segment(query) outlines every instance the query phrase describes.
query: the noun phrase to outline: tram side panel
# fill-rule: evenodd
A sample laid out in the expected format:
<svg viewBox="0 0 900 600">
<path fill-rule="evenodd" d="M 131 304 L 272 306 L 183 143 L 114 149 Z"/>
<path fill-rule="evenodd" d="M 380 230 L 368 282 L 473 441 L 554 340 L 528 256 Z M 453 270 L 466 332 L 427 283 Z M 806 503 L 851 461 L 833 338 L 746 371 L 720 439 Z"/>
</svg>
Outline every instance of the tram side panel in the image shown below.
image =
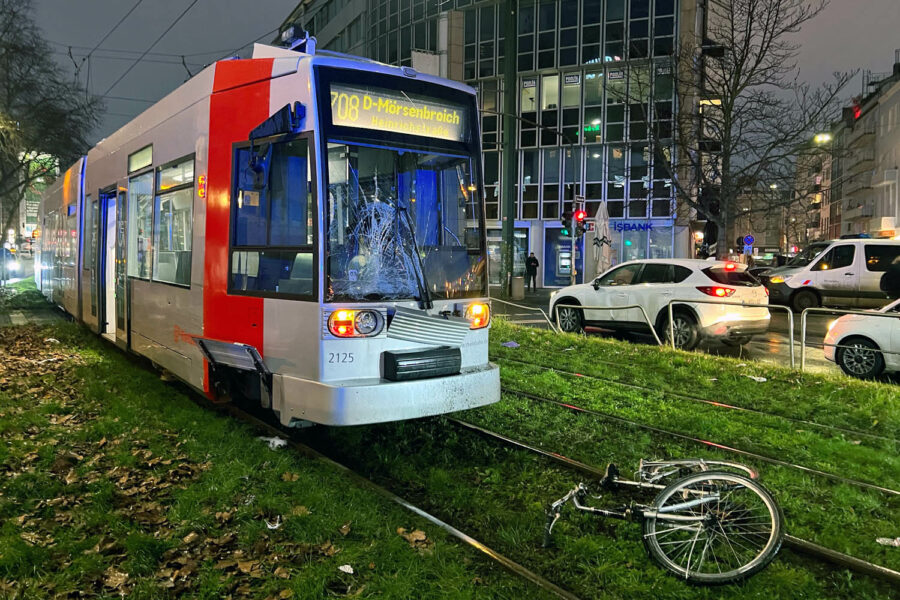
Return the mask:
<svg viewBox="0 0 900 600">
<path fill-rule="evenodd" d="M 149 250 L 139 265 L 129 264 L 131 292 L 131 342 L 133 350 L 165 368 L 194 386 L 202 389 L 202 355 L 191 338 L 202 333 L 203 280 L 195 274 L 195 269 L 202 273 L 203 247 L 196 244 L 196 231 L 204 229 L 203 210 L 197 208 L 206 201 L 198 195 L 198 177 L 205 173 L 207 145 L 206 141 L 208 112 L 207 103 L 198 103 L 176 114 L 139 138 L 138 146 L 153 142 L 154 168 L 137 176 L 152 180 L 152 239 L 146 232 L 129 230 L 128 237 Z M 129 217 L 129 228 L 143 226 L 139 218 Z M 164 175 L 174 170 L 181 181 L 173 181 Z M 129 211 L 135 207 L 129 188 Z M 188 219 L 191 223 L 187 235 L 183 228 Z M 129 187 L 137 177 L 129 180 Z"/>
<path fill-rule="evenodd" d="M 50 301 L 62 307 L 70 314 L 74 316 L 78 314 L 78 276 L 80 228 L 80 207 L 82 196 L 82 180 L 85 158 L 81 158 L 64 172 L 44 194 L 43 202 L 44 230 L 42 234 L 40 264 L 43 271 L 41 279 L 42 290 Z"/>
</svg>

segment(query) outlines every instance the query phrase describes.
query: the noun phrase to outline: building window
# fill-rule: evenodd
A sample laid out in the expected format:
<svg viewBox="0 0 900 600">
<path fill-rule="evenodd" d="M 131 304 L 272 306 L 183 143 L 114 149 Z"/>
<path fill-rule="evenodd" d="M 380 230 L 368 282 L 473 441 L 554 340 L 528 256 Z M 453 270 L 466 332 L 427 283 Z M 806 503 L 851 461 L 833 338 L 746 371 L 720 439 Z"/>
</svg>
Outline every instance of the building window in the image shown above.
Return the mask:
<svg viewBox="0 0 900 600">
<path fill-rule="evenodd" d="M 615 62 L 623 60 L 625 55 L 624 48 L 624 30 L 625 0 L 607 0 L 606 5 L 606 19 L 604 53 L 604 62 Z"/>
<path fill-rule="evenodd" d="M 551 2 L 542 2 L 538 7 L 538 69 L 552 68 L 556 65 L 555 56 L 557 45 L 557 32 L 556 19 L 557 3 L 555 0 Z"/>
<path fill-rule="evenodd" d="M 153 213 L 153 183 L 154 175 L 151 171 L 130 178 L 128 186 L 128 242 L 127 275 L 143 279 L 150 279 L 151 265 Z"/>
<path fill-rule="evenodd" d="M 607 147 L 607 188 L 606 193 L 609 216 L 613 218 L 624 216 L 624 202 L 627 184 L 626 173 L 626 168 L 625 147 L 617 145 Z"/>
<path fill-rule="evenodd" d="M 538 192 L 540 179 L 539 164 L 539 156 L 537 150 L 527 150 L 523 152 L 523 160 L 521 172 L 522 180 L 522 218 L 527 219 L 534 219 L 538 218 Z"/>
<path fill-rule="evenodd" d="M 307 137 L 284 142 L 274 142 L 258 147 L 243 147 L 235 150 L 235 169 L 236 177 L 232 198 L 232 246 L 230 260 L 230 288 L 232 292 L 314 298 L 313 223 L 314 205 Z"/>
<path fill-rule="evenodd" d="M 484 159 L 485 204 L 485 219 L 500 219 L 500 201 L 499 197 L 500 189 L 500 168 L 501 152 L 484 152 Z"/>
<path fill-rule="evenodd" d="M 192 251 L 192 212 L 194 193 L 194 159 L 192 157 L 175 164 L 157 169 L 156 187 L 157 191 L 154 208 L 153 263 L 152 279 L 155 281 L 190 286 Z"/>
<path fill-rule="evenodd" d="M 560 160 L 560 152 L 559 148 L 543 149 L 543 175 L 542 198 L 542 219 L 558 219 L 560 214 L 559 205 L 559 182 Z"/>
<path fill-rule="evenodd" d="M 534 70 L 535 28 L 535 4 L 527 5 L 523 2 L 519 9 L 518 18 L 518 70 L 522 72 Z"/>
<path fill-rule="evenodd" d="M 601 61 L 601 38 L 602 0 L 583 0 L 582 7 L 582 63 L 587 64 L 593 64 Z"/>
</svg>

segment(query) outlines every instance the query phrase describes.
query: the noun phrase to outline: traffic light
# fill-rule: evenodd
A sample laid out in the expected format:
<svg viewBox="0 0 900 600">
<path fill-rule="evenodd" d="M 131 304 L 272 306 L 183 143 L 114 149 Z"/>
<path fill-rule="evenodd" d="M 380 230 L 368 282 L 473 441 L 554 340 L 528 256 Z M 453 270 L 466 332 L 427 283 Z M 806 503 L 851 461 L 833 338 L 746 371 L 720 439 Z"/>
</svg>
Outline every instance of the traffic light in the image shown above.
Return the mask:
<svg viewBox="0 0 900 600">
<path fill-rule="evenodd" d="M 569 211 L 564 211 L 561 216 L 562 228 L 561 232 L 563 236 L 567 237 L 571 235 L 572 229 L 572 213 Z"/>
<path fill-rule="evenodd" d="M 585 218 L 586 220 L 586 211 L 582 209 L 577 209 L 574 214 L 575 226 L 575 236 L 578 237 L 582 236 L 586 230 Z"/>
</svg>

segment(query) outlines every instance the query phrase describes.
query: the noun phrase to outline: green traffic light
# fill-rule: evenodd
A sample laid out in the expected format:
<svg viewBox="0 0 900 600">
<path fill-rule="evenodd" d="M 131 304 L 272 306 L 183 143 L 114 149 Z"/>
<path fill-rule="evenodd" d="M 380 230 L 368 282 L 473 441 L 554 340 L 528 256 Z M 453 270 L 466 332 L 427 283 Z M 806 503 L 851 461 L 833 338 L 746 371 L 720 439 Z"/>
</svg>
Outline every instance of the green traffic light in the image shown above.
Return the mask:
<svg viewBox="0 0 900 600">
<path fill-rule="evenodd" d="M 563 228 L 561 231 L 562 235 L 567 236 L 571 235 L 570 234 L 569 230 L 567 228 Z"/>
</svg>

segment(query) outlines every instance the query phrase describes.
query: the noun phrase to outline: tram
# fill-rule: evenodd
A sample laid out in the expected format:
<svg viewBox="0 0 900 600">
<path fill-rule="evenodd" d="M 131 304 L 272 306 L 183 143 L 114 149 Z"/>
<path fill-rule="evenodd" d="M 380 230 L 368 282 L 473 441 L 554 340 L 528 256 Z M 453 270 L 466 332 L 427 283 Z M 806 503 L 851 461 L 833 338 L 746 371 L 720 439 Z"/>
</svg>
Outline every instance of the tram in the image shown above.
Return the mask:
<svg viewBox="0 0 900 600">
<path fill-rule="evenodd" d="M 214 400 L 245 399 L 275 411 L 283 425 L 352 425 L 407 419 L 473 408 L 500 400 L 499 370 L 488 362 L 489 305 L 479 123 L 474 91 L 463 84 L 354 57 L 315 50 L 315 39 L 305 36 L 290 47 L 255 45 L 252 58 L 216 61 L 90 150 L 49 187 L 41 204 L 42 237 L 36 257 L 36 280 L 43 294 L 93 331 L 124 349 L 143 356 Z"/>
</svg>

